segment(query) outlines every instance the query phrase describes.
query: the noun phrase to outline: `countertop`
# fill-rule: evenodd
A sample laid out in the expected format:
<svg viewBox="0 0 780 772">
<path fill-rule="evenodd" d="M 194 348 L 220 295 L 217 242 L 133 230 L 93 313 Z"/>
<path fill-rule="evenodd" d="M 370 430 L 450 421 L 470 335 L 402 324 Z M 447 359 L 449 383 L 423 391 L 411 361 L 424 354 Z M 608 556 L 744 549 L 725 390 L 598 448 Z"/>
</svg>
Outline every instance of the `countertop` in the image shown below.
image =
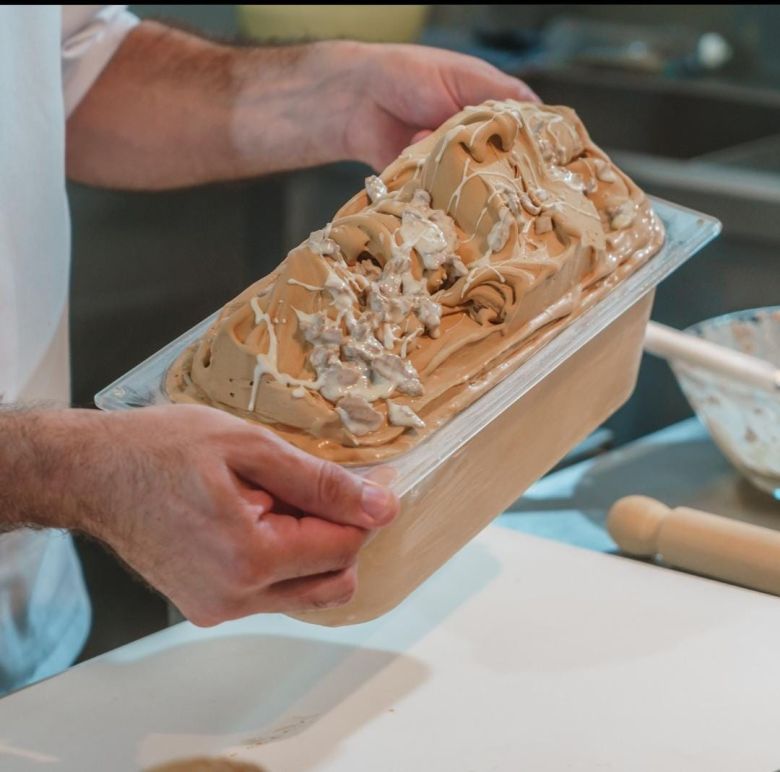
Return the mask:
<svg viewBox="0 0 780 772">
<path fill-rule="evenodd" d="M 780 768 L 776 713 L 780 687 L 780 599 L 615 555 L 602 527 L 604 511 L 619 496 L 636 491 L 719 510 L 751 511 L 751 519 L 780 520 L 776 503 L 757 499 L 739 482 L 695 422 L 689 421 L 622 449 L 558 472 L 536 484 L 510 514 L 503 515 L 393 612 L 368 624 L 334 629 L 311 626 L 278 615 L 258 616 L 204 630 L 184 622 L 0 700 L 0 767 L 4 770 L 226 770 L 378 772 L 396 770 L 486 771 L 551 770 L 771 770 Z"/>
</svg>

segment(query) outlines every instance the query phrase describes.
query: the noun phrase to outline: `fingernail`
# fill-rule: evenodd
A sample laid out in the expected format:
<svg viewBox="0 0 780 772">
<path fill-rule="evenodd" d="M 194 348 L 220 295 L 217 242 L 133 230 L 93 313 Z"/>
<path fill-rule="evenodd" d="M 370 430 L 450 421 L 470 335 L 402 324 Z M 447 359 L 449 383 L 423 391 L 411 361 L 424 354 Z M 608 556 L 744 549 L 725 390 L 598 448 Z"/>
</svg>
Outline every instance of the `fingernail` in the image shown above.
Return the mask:
<svg viewBox="0 0 780 772">
<path fill-rule="evenodd" d="M 363 486 L 361 498 L 361 507 L 364 513 L 374 521 L 380 523 L 388 519 L 392 514 L 394 510 L 394 498 L 388 490 L 372 483 L 366 482 Z"/>
<path fill-rule="evenodd" d="M 398 478 L 398 473 L 396 469 L 388 465 L 384 465 L 371 468 L 365 475 L 365 479 L 370 481 L 378 485 L 386 487 L 392 487 L 392 483 Z"/>
</svg>

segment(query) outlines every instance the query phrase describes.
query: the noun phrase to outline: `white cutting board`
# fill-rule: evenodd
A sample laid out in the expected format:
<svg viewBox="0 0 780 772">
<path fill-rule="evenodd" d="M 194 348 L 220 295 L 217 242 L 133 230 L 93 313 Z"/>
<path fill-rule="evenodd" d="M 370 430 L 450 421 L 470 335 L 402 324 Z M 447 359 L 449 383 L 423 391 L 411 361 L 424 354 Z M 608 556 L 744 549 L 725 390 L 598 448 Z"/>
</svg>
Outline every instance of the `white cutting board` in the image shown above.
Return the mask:
<svg viewBox="0 0 780 772">
<path fill-rule="evenodd" d="M 322 629 L 280 617 L 258 617 L 205 631 L 181 624 L 0 701 L 0 770 L 138 771 L 167 760 L 217 755 L 269 772 L 308 770 L 348 772 L 579 770 L 729 771 L 780 769 L 780 599 L 613 556 L 584 551 L 491 526 L 392 614 L 356 628 Z"/>
</svg>

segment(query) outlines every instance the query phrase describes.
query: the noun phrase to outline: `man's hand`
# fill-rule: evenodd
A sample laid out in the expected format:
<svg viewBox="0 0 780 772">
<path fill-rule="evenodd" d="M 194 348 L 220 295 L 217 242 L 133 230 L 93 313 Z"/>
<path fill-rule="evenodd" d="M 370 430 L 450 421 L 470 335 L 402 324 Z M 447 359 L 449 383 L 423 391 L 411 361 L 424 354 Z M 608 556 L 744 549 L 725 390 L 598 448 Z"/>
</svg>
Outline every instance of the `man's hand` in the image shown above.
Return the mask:
<svg viewBox="0 0 780 772">
<path fill-rule="evenodd" d="M 68 176 L 98 186 L 144 189 L 159 189 L 253 176 L 347 159 L 363 161 L 380 170 L 421 132 L 432 130 L 464 107 L 490 99 L 536 100 L 534 93 L 520 81 L 475 58 L 438 49 L 412 45 L 365 44 L 348 41 L 331 41 L 293 46 L 230 48 L 146 20 L 132 31 L 69 120 L 66 146 Z"/>
<path fill-rule="evenodd" d="M 357 554 L 372 530 L 388 524 L 398 512 L 398 501 L 390 491 L 332 464 L 303 453 L 266 430 L 208 407 L 170 406 L 110 414 L 74 410 L 0 414 L 0 475 L 6 470 L 0 509 L 6 525 L 34 524 L 80 529 L 104 541 L 196 624 L 208 625 L 258 612 L 292 611 L 344 604 L 350 599 L 356 587 L 355 568 Z"/>
<path fill-rule="evenodd" d="M 422 133 L 433 130 L 465 106 L 479 104 L 488 99 L 514 99 L 520 101 L 539 101 L 533 91 L 521 81 L 502 72 L 480 59 L 433 48 L 411 45 L 355 45 L 353 64 L 356 82 L 352 85 L 354 104 L 345 124 L 344 157 L 364 161 L 379 171 L 391 162 Z"/>
<path fill-rule="evenodd" d="M 380 171 L 418 137 L 434 129 L 463 108 L 490 99 L 512 98 L 521 101 L 539 101 L 533 91 L 523 82 L 474 57 L 417 45 L 364 44 L 348 41 L 331 41 L 299 47 L 282 80 L 293 80 L 295 85 L 268 96 L 269 90 L 259 90 L 248 60 L 237 105 L 235 132 L 236 145 L 250 166 L 258 155 L 268 164 L 263 148 L 270 141 L 279 143 L 273 150 L 273 162 L 288 168 L 341 160 L 360 160 Z M 290 56 L 290 50 L 277 49 L 279 57 Z M 284 110 L 280 123 L 275 111 Z M 283 132 L 276 133 L 276 126 L 284 126 Z"/>
</svg>

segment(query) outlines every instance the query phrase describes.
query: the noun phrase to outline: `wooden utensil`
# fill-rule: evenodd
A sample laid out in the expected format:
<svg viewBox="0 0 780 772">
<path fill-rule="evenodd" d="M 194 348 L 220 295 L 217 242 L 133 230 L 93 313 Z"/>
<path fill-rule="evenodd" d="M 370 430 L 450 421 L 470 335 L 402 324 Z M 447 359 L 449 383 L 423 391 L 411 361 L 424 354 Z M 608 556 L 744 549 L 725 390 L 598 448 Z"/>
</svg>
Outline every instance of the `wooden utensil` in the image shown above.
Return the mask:
<svg viewBox="0 0 780 772">
<path fill-rule="evenodd" d="M 647 352 L 665 359 L 679 360 L 686 363 L 776 394 L 780 392 L 780 371 L 770 363 L 766 361 L 654 322 L 648 322 L 644 347 Z"/>
<path fill-rule="evenodd" d="M 725 581 L 773 594 L 780 595 L 780 532 L 686 507 L 671 509 L 658 501 L 644 496 L 630 496 L 621 499 L 612 506 L 607 516 L 607 529 L 622 551 L 633 556 L 651 557 L 660 555 L 666 564 Z"/>
</svg>

